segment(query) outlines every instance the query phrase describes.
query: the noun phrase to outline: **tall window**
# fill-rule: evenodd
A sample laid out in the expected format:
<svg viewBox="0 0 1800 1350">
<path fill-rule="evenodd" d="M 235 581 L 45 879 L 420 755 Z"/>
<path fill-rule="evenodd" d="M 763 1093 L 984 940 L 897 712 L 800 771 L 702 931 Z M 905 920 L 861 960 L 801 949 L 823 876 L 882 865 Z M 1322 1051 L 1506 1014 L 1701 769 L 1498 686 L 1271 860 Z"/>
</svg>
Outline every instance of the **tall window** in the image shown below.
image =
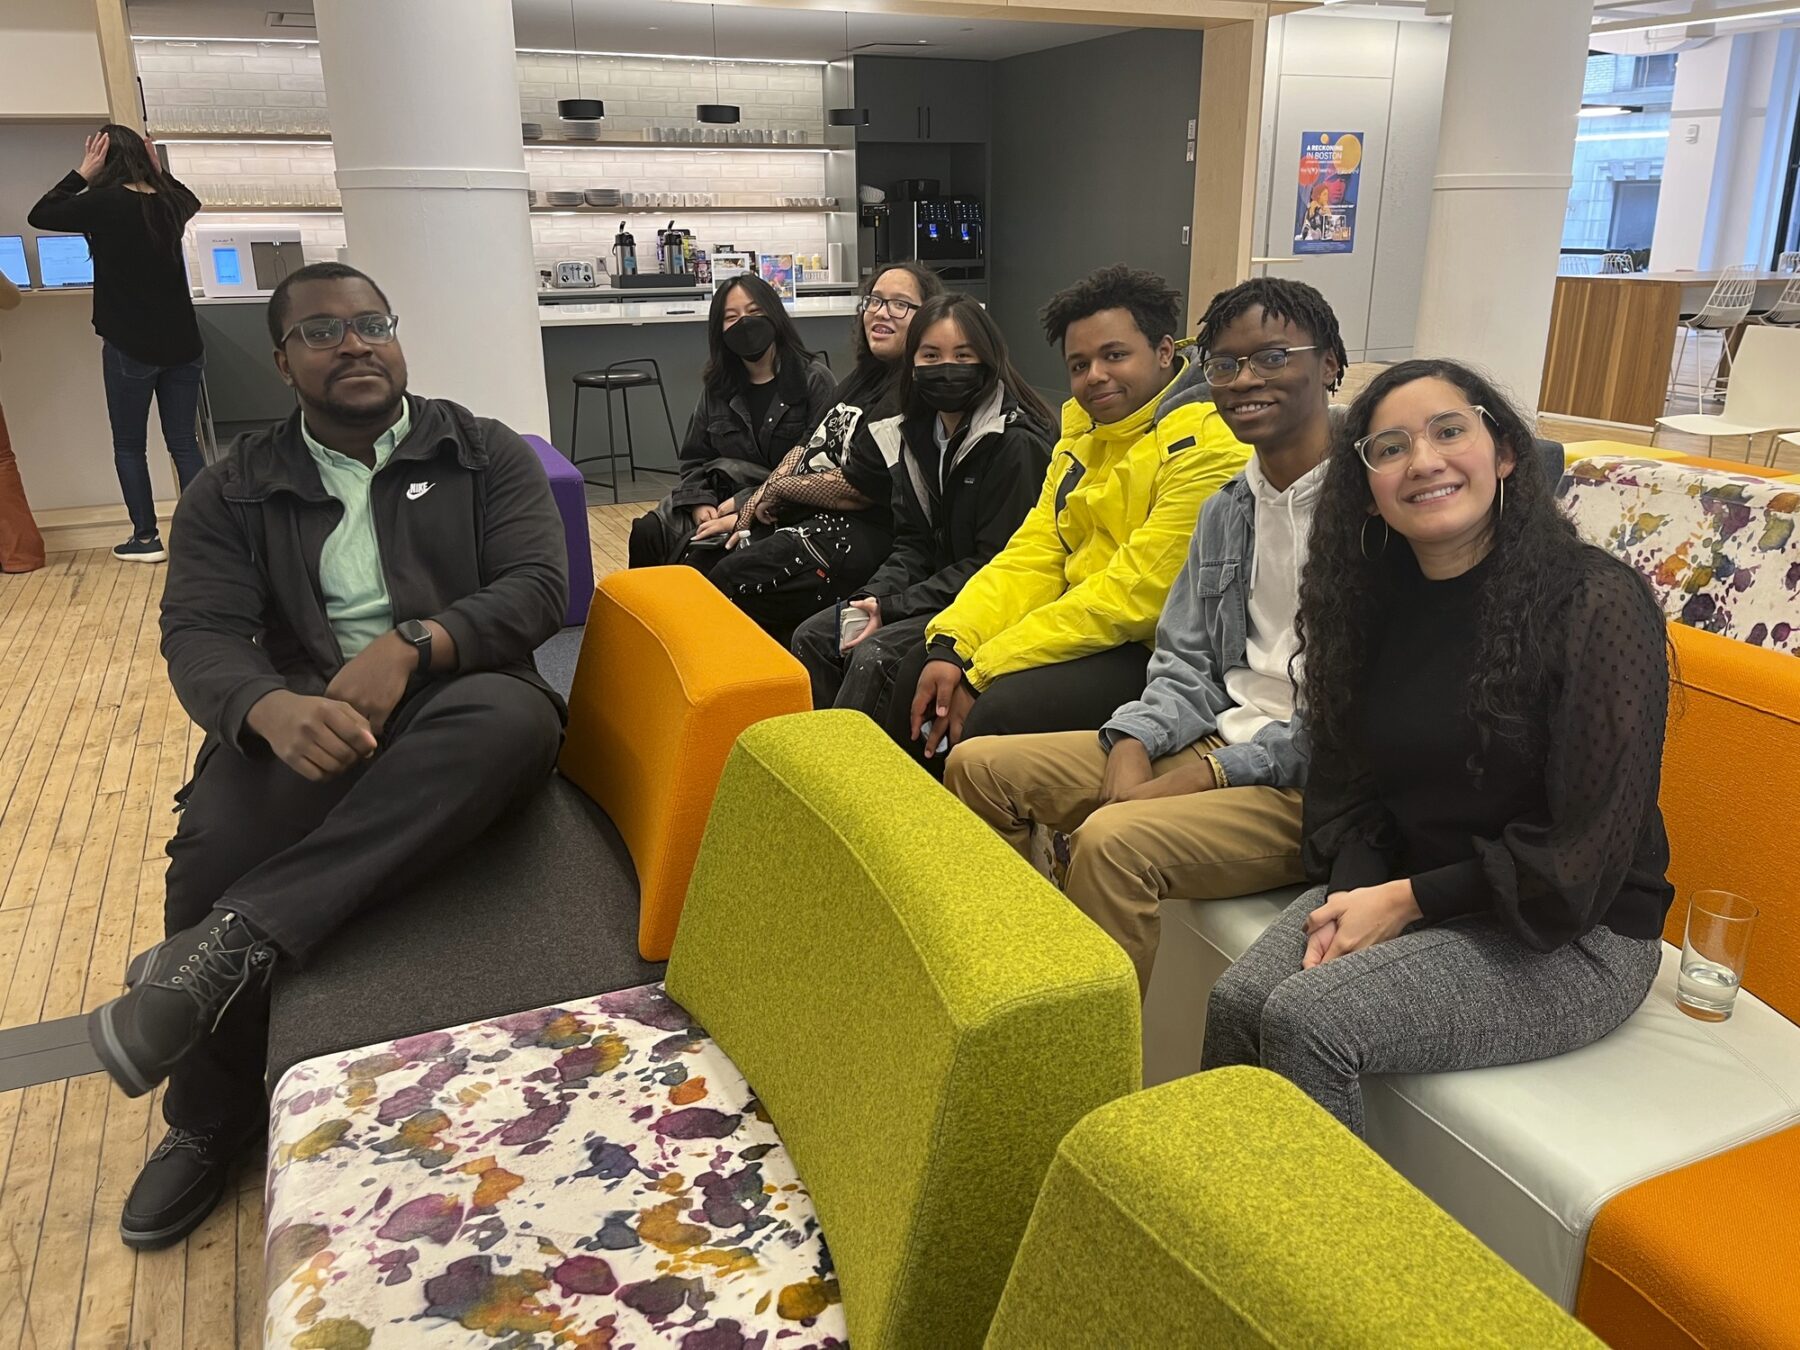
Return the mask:
<svg viewBox="0 0 1800 1350">
<path fill-rule="evenodd" d="M 1776 234 L 1775 256 L 1768 260 L 1770 268 L 1778 266 L 1783 255 L 1800 252 L 1800 109 L 1797 109 L 1794 133 L 1789 146 L 1784 193 Z"/>
<path fill-rule="evenodd" d="M 1642 108 L 1641 112 L 1581 119 L 1577 132 L 1571 188 L 1562 239 L 1564 253 L 1642 250 L 1650 248 L 1666 149 L 1677 57 L 1672 53 L 1638 57 L 1591 53 L 1588 59 L 1583 94 L 1583 106 Z"/>
</svg>

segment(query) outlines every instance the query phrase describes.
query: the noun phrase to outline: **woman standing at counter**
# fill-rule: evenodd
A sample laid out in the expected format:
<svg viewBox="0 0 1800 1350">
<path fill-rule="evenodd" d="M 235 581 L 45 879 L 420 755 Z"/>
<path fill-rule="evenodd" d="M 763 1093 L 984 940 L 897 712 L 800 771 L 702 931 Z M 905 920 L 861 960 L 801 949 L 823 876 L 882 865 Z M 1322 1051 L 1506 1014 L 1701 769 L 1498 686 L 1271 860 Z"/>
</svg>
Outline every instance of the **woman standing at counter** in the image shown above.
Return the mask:
<svg viewBox="0 0 1800 1350">
<path fill-rule="evenodd" d="M 705 523 L 695 531 L 695 543 L 716 538 L 729 552 L 708 573 L 719 588 L 785 646 L 800 621 L 855 592 L 887 555 L 891 542 L 892 465 L 868 432 L 873 422 L 893 413 L 894 392 L 905 358 L 908 329 L 921 305 L 944 292 L 938 275 L 913 262 L 883 268 L 864 287 L 855 335 L 856 365 L 836 390 L 835 403 L 806 442 L 793 448 L 759 488 L 739 504 L 738 512 Z"/>
<path fill-rule="evenodd" d="M 17 573 L 33 571 L 43 567 L 45 560 L 44 542 L 33 517 L 11 448 L 3 410 L 0 408 L 0 572 Z M 5 273 L 0 273 L 0 311 L 12 310 L 21 303 L 21 293 Z"/>
<path fill-rule="evenodd" d="M 629 541 L 629 564 L 638 567 L 685 562 L 707 568 L 722 556 L 717 546 L 689 549 L 695 530 L 722 515 L 734 515 L 737 501 L 763 483 L 789 449 L 805 441 L 833 403 L 833 380 L 826 364 L 802 346 L 794 323 L 771 286 L 759 276 L 746 274 L 721 285 L 713 295 L 707 325 L 709 358 L 702 375 L 703 390 L 679 450 L 681 482 L 656 508 L 632 522 Z"/>
<path fill-rule="evenodd" d="M 183 230 L 200 205 L 193 193 L 162 169 L 145 139 L 128 127 L 109 123 L 87 139 L 81 165 L 51 188 L 28 215 L 29 224 L 41 231 L 85 234 L 94 267 L 93 325 L 103 340 L 103 372 L 116 469 L 133 528 L 132 538 L 112 550 L 115 557 L 128 561 L 161 562 L 168 556 L 159 535 L 147 457 L 147 425 L 151 398 L 155 396 L 164 437 L 184 491 L 203 467 L 195 431 L 204 351 L 190 294 L 182 246 Z"/>
</svg>

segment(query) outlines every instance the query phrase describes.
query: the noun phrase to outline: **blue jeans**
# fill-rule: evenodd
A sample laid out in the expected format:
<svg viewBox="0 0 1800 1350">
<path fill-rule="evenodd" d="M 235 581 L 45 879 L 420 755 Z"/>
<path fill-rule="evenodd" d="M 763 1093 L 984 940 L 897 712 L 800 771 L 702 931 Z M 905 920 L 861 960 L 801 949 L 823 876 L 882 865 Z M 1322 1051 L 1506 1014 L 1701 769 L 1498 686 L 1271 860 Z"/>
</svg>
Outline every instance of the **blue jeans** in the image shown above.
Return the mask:
<svg viewBox="0 0 1800 1350">
<path fill-rule="evenodd" d="M 115 467 L 136 539 L 150 538 L 158 533 L 153 493 L 147 458 L 147 428 L 151 398 L 155 397 L 164 439 L 184 491 L 204 467 L 197 440 L 197 419 L 203 357 L 179 366 L 159 367 L 133 359 L 110 342 L 103 343 L 103 378 L 113 441 Z"/>
</svg>

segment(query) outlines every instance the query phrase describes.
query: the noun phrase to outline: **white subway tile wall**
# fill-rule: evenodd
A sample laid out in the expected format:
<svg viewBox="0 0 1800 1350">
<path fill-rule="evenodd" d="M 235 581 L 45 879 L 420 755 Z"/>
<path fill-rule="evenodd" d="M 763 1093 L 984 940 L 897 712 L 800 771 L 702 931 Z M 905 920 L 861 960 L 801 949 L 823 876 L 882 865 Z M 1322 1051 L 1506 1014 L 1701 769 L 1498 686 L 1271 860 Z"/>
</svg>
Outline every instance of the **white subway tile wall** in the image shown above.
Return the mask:
<svg viewBox="0 0 1800 1350">
<path fill-rule="evenodd" d="M 154 42 L 137 43 L 136 53 L 152 129 L 163 134 L 326 134 L 325 103 L 317 47 L 238 42 Z M 630 193 L 705 193 L 723 205 L 778 204 L 785 197 L 824 197 L 826 155 L 814 152 L 686 149 L 673 144 L 653 150 L 526 146 L 526 162 L 537 193 L 607 187 Z M 342 216 L 314 212 L 230 214 L 231 207 L 321 205 L 335 200 L 335 164 L 330 146 L 223 143 L 170 144 L 171 168 L 209 205 L 205 224 L 273 223 L 298 225 L 308 261 L 330 260 L 345 241 Z M 522 120 L 541 122 L 548 137 L 563 134 L 554 102 L 578 94 L 605 98 L 608 116 L 600 125 L 604 138 L 649 139 L 658 126 L 694 127 L 693 105 L 714 100 L 714 67 L 710 62 L 587 57 L 566 56 L 524 53 L 518 57 Z M 825 254 L 827 219 L 816 212 L 686 212 L 669 206 L 658 211 L 622 207 L 618 214 L 532 215 L 534 258 L 540 269 L 562 259 L 605 257 L 621 219 L 628 219 L 642 258 L 654 257 L 655 230 L 672 219 L 693 232 L 700 247 Z M 742 106 L 743 126 L 823 137 L 821 67 L 719 64 L 717 99 Z"/>
<path fill-rule="evenodd" d="M 547 136 L 558 134 L 557 100 L 577 96 L 603 99 L 607 108 L 600 135 L 607 137 L 627 136 L 661 126 L 693 127 L 696 104 L 720 102 L 740 106 L 743 127 L 807 132 L 814 143 L 823 140 L 823 67 L 664 60 L 629 57 L 609 57 L 519 53 L 518 68 L 522 120 L 541 123 Z"/>
</svg>

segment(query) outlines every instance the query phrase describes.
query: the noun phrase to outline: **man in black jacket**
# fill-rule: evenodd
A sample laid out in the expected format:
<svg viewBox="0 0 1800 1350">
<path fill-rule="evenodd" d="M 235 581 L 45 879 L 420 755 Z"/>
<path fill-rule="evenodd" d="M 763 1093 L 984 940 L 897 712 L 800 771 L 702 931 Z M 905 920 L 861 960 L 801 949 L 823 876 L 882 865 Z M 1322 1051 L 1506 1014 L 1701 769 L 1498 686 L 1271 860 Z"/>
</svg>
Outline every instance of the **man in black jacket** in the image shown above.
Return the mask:
<svg viewBox="0 0 1800 1350">
<path fill-rule="evenodd" d="M 561 530 L 541 464 L 514 431 L 446 401 L 407 395 L 404 359 L 386 297 L 367 276 L 339 264 L 318 264 L 291 274 L 270 299 L 274 360 L 301 406 L 284 424 L 243 437 L 184 494 L 176 517 L 162 611 L 163 652 L 181 704 L 207 733 L 168 853 L 164 941 L 131 963 L 128 992 L 89 1015 L 89 1037 L 111 1076 L 134 1097 L 169 1079 L 163 1111 L 171 1129 L 141 1173 L 125 1205 L 120 1232 L 127 1245 L 150 1249 L 182 1240 L 222 1196 L 235 1156 L 263 1130 L 267 986 L 276 963 L 300 963 L 364 905 L 413 882 L 547 780 L 560 743 L 564 707 L 533 668 L 532 650 L 560 627 L 568 589 Z"/>
</svg>

